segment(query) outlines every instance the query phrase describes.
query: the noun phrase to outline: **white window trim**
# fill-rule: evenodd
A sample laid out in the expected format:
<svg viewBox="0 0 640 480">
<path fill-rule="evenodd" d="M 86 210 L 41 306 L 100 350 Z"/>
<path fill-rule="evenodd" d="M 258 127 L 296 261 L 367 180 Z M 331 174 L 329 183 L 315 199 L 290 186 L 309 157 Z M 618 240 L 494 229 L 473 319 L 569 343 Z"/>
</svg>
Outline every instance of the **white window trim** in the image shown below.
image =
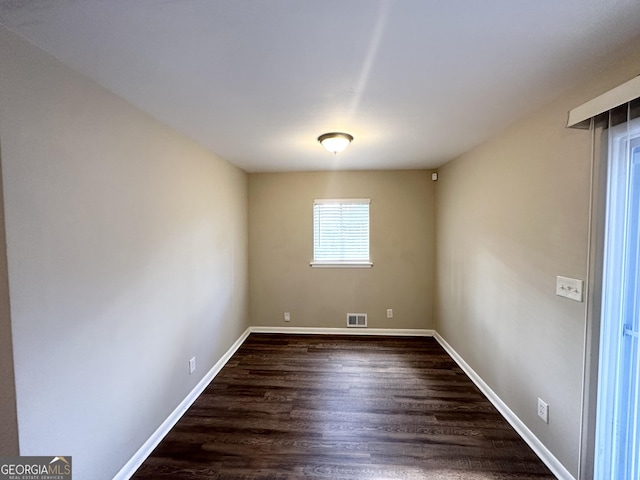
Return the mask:
<svg viewBox="0 0 640 480">
<path fill-rule="evenodd" d="M 342 203 L 365 204 L 371 204 L 371 200 L 368 198 L 342 198 L 340 199 L 334 198 L 330 199 L 314 199 L 313 204 L 329 204 Z"/>
<path fill-rule="evenodd" d="M 349 262 L 333 263 L 315 262 L 311 261 L 309 266 L 316 268 L 371 268 L 374 264 L 371 262 Z"/>
<path fill-rule="evenodd" d="M 310 262 L 310 266 L 314 268 L 370 268 L 373 266 L 373 262 L 369 261 L 345 262 L 317 262 L 313 260 Z M 334 198 L 330 199 L 314 199 L 313 205 L 323 204 L 350 203 L 371 204 L 371 199 L 367 198 Z"/>
</svg>

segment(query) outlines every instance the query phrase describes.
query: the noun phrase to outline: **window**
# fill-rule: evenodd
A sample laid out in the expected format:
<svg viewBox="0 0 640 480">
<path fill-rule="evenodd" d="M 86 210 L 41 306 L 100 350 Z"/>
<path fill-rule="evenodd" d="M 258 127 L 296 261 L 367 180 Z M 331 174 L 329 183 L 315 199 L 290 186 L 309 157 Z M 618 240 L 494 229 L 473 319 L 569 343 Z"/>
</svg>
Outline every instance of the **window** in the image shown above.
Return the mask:
<svg viewBox="0 0 640 480">
<path fill-rule="evenodd" d="M 313 242 L 314 248 L 314 257 L 311 266 L 350 267 L 371 267 L 369 248 L 369 199 L 323 199 L 314 201 L 313 210 L 314 232 Z"/>
<path fill-rule="evenodd" d="M 611 127 L 605 133 L 608 137 L 608 176 L 602 290 L 602 307 L 600 333 L 596 437 L 595 478 L 639 478 L 640 466 L 640 320 L 640 117 Z M 624 106 L 626 116 L 631 117 L 633 103 Z M 615 118 L 616 111 L 612 110 L 611 118 Z"/>
</svg>

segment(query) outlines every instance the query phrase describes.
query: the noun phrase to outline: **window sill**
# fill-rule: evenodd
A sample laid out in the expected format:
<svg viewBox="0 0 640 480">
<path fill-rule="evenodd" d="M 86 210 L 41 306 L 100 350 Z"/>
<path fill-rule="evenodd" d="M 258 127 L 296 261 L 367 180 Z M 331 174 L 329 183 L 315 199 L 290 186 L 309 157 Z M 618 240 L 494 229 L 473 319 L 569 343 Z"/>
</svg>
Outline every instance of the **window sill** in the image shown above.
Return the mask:
<svg viewBox="0 0 640 480">
<path fill-rule="evenodd" d="M 371 268 L 374 264 L 371 262 L 355 262 L 349 263 L 345 262 L 341 263 L 326 263 L 310 262 L 310 266 L 316 268 Z"/>
</svg>

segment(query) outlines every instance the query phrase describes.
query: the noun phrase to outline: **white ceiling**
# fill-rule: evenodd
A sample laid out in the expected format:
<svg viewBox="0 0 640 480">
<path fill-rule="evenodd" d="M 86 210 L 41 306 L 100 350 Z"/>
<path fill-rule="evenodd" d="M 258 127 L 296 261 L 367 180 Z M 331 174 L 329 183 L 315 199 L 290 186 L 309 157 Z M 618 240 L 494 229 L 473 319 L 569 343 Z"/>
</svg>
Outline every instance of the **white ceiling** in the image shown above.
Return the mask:
<svg viewBox="0 0 640 480">
<path fill-rule="evenodd" d="M 149 0 L 0 0 L 0 22 L 68 65 L 226 159 L 248 171 L 433 168 L 461 154 L 592 73 L 592 69 L 640 33 L 640 0 Z M 350 132 L 356 139 L 346 151 L 333 157 L 316 142 L 318 135 L 333 130 Z"/>
</svg>

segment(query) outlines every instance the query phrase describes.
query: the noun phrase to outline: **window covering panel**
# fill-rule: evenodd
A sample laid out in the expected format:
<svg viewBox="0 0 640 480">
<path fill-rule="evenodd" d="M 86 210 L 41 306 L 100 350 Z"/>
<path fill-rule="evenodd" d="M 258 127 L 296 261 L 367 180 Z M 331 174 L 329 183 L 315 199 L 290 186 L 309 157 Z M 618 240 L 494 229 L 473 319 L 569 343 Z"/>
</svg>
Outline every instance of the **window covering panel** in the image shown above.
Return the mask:
<svg viewBox="0 0 640 480">
<path fill-rule="evenodd" d="M 589 129 L 590 119 L 602 114 L 633 100 L 640 97 L 640 76 L 637 76 L 627 82 L 569 111 L 567 127 Z"/>
<path fill-rule="evenodd" d="M 314 258 L 313 263 L 333 264 L 370 263 L 369 240 L 369 199 L 344 200 L 316 200 L 313 207 L 314 229 Z"/>
</svg>

